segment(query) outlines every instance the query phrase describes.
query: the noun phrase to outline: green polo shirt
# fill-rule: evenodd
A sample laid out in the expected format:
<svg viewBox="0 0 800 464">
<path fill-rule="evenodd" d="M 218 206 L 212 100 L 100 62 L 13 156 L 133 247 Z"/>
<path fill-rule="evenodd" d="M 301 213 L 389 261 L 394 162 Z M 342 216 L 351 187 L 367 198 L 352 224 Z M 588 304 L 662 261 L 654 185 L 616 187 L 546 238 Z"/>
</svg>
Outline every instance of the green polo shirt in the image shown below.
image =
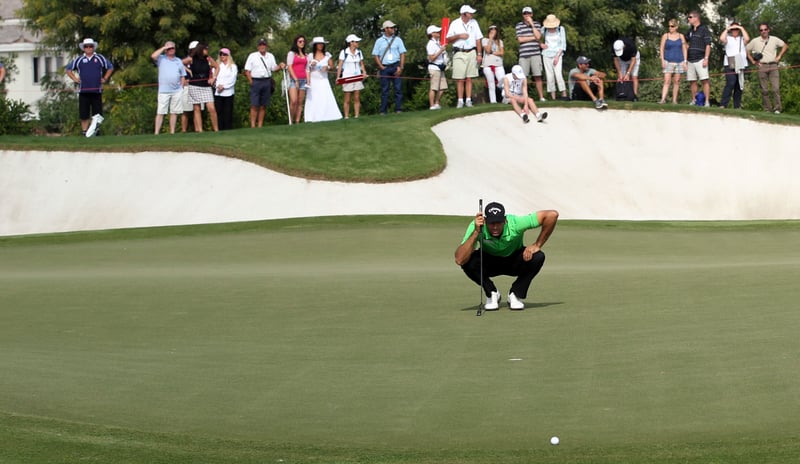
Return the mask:
<svg viewBox="0 0 800 464">
<path fill-rule="evenodd" d="M 483 244 L 485 252 L 497 256 L 505 257 L 510 255 L 515 251 L 523 247 L 523 239 L 526 230 L 533 229 L 540 226 L 536 212 L 525 216 L 506 215 L 506 223 L 504 229 L 499 237 L 492 237 L 489 233 L 488 228 L 484 227 L 484 233 Z M 469 225 L 463 240 L 462 244 L 466 242 L 475 229 L 474 219 Z M 476 248 L 477 250 L 479 241 L 476 241 Z"/>
</svg>

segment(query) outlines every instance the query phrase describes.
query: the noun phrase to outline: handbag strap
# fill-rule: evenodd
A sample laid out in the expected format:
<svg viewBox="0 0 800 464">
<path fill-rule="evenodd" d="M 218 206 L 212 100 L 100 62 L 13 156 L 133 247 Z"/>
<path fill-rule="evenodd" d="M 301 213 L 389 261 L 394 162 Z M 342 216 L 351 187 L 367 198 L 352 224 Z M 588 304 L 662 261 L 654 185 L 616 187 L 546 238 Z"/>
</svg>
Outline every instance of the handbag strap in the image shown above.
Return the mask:
<svg viewBox="0 0 800 464">
<path fill-rule="evenodd" d="M 272 71 L 266 64 L 263 58 L 259 54 L 259 58 L 264 66 L 267 72 L 267 78 L 271 77 Z"/>
<path fill-rule="evenodd" d="M 383 63 L 383 60 L 386 55 L 391 47 L 396 37 L 396 35 L 393 35 L 391 40 L 389 43 L 381 56 L 381 63 Z"/>
</svg>

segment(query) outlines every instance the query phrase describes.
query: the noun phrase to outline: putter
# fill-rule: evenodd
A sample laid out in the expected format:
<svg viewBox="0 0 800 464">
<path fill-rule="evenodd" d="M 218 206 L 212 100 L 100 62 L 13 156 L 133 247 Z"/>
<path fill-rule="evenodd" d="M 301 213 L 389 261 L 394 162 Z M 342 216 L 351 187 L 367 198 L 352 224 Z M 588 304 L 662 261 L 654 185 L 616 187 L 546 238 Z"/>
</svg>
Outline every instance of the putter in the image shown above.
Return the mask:
<svg viewBox="0 0 800 464">
<path fill-rule="evenodd" d="M 480 298 L 476 316 L 482 316 L 484 292 L 483 287 L 483 225 L 479 228 L 480 252 L 479 258 L 480 272 L 480 283 L 479 287 L 480 293 Z M 482 199 L 479 199 L 479 212 L 483 214 L 483 206 Z"/>
</svg>

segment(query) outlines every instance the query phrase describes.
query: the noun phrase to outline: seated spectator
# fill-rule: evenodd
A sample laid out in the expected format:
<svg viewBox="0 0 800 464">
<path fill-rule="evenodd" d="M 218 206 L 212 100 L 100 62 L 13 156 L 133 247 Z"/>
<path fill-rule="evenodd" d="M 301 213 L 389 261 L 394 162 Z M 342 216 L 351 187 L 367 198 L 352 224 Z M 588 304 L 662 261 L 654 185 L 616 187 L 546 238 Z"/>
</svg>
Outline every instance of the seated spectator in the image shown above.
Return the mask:
<svg viewBox="0 0 800 464">
<path fill-rule="evenodd" d="M 528 96 L 527 81 L 523 68 L 519 65 L 512 66 L 512 72 L 504 77 L 504 91 L 505 97 L 509 100 L 513 107 L 515 112 L 521 117 L 524 123 L 528 123 L 530 120 L 528 114 L 532 115 L 536 118 L 537 122 L 541 122 L 548 117 L 546 112 L 539 113 L 538 109 L 533 99 Z"/>
<path fill-rule="evenodd" d="M 593 101 L 596 109 L 600 110 L 607 109 L 607 105 L 604 99 L 604 80 L 606 77 L 606 72 L 598 71 L 590 67 L 591 61 L 588 57 L 582 56 L 577 57 L 577 67 L 570 70 L 568 77 L 570 92 L 572 100 Z"/>
</svg>

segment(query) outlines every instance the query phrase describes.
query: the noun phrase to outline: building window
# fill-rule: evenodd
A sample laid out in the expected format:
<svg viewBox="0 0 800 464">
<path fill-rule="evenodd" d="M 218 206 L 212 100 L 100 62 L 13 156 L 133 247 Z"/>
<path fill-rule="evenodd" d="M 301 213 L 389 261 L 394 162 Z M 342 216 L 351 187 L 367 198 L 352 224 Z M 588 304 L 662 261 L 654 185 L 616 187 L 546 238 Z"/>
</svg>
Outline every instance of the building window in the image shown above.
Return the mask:
<svg viewBox="0 0 800 464">
<path fill-rule="evenodd" d="M 40 82 L 40 57 L 34 56 L 33 59 L 33 80 L 34 84 L 39 84 Z"/>
</svg>

